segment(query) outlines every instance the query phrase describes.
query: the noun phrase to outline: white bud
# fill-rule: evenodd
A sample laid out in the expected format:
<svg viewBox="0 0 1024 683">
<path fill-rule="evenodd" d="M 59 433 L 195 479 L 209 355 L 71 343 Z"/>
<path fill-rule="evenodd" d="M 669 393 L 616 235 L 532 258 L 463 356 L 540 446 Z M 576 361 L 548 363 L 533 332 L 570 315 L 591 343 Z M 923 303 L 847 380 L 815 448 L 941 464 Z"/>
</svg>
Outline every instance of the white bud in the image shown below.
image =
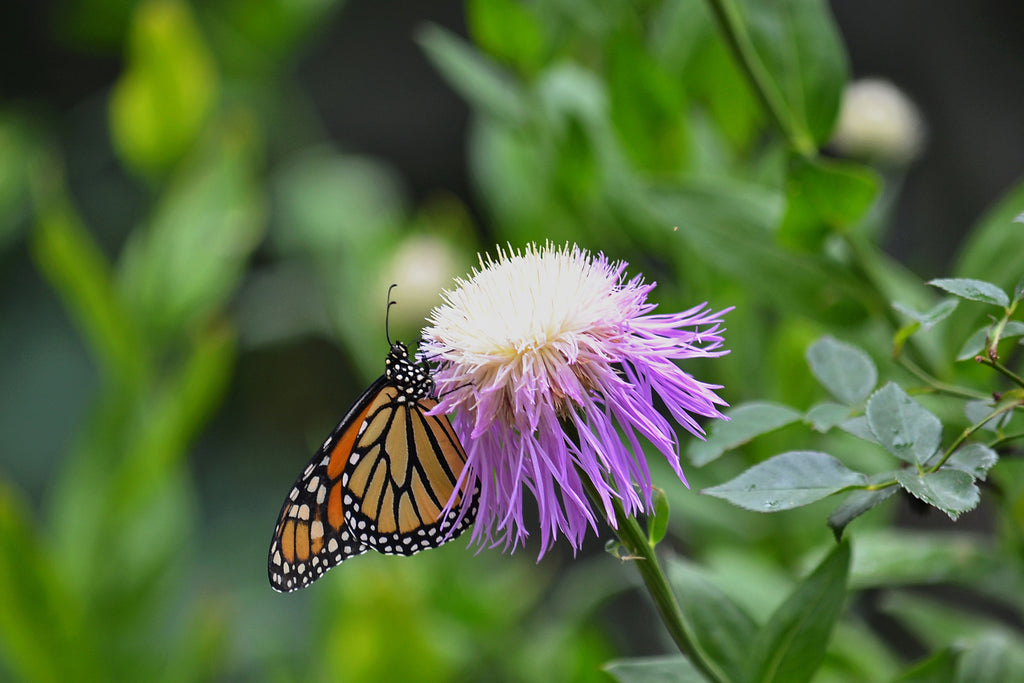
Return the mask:
<svg viewBox="0 0 1024 683">
<path fill-rule="evenodd" d="M 383 278 L 379 286 L 385 289 L 392 283 L 398 283 L 394 296 L 401 303 L 390 310 L 391 324 L 398 329 L 406 328 L 419 329 L 423 324 L 426 313 L 441 302 L 441 291 L 452 284 L 454 273 L 461 271 L 464 265 L 460 254 L 449 244 L 443 240 L 429 235 L 413 235 L 403 241 L 391 257 L 383 272 Z"/>
<path fill-rule="evenodd" d="M 841 153 L 850 157 L 894 165 L 906 165 L 916 158 L 923 146 L 925 135 L 924 125 L 918 109 L 902 91 L 889 82 L 879 79 L 864 79 L 850 84 L 845 90 L 838 123 L 832 141 L 833 146 Z"/>
</svg>

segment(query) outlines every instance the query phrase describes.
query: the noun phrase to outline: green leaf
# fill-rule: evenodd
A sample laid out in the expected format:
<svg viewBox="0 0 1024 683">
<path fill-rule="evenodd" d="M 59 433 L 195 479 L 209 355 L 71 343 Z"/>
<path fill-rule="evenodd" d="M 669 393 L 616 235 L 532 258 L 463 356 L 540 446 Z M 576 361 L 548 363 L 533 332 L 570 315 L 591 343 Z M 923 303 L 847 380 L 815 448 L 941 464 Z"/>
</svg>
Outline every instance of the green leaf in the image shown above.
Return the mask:
<svg viewBox="0 0 1024 683">
<path fill-rule="evenodd" d="M 991 209 L 969 233 L 953 271 L 957 277 L 982 278 L 1002 288 L 1009 289 L 1019 281 L 1024 270 L 1024 249 L 1020 248 L 1024 229 L 1019 222 L 1013 221 L 1024 209 L 1024 181 L 1008 192 L 995 208 Z"/>
<path fill-rule="evenodd" d="M 195 333 L 176 373 L 166 380 L 148 408 L 145 422 L 137 428 L 125 458 L 114 479 L 112 499 L 108 506 L 112 510 L 123 510 L 124 516 L 133 517 L 136 511 L 134 506 L 145 506 L 147 497 L 155 497 L 157 491 L 172 479 L 176 468 L 188 453 L 189 446 L 203 426 L 215 412 L 229 384 L 234 366 L 236 343 L 234 331 L 226 322 L 208 326 Z M 181 505 L 173 496 L 168 505 Z M 150 540 L 149 546 L 158 545 Z"/>
<path fill-rule="evenodd" d="M 670 509 L 669 502 L 664 490 L 659 488 L 655 487 L 653 513 L 647 520 L 648 542 L 653 548 L 663 540 L 667 532 L 670 515 Z"/>
<path fill-rule="evenodd" d="M 654 187 L 642 193 L 631 192 L 617 198 L 624 204 L 622 210 L 634 215 L 646 216 L 650 224 L 677 226 L 680 243 L 674 248 L 684 254 L 701 254 L 703 259 L 717 270 L 739 280 L 753 292 L 771 297 L 772 304 L 819 316 L 833 312 L 847 322 L 867 314 L 851 302 L 860 301 L 860 284 L 814 255 L 793 252 L 779 245 L 771 230 L 783 210 L 782 197 L 775 192 L 753 184 L 717 179 Z"/>
<path fill-rule="evenodd" d="M 925 591 L 897 591 L 890 591 L 882 609 L 886 615 L 898 621 L 926 647 L 937 649 L 952 642 L 961 653 L 993 630 L 1007 632 L 1005 621 L 1001 622 L 989 612 L 978 610 L 923 594 Z M 969 579 L 958 579 L 974 594 L 996 594 L 1000 604 L 1009 609 L 1019 604 L 1019 589 L 1010 588 L 1011 584 L 1019 586 L 1018 577 L 1005 581 L 1010 577 L 997 578 L 1002 572 L 993 573 L 993 567 L 989 566 L 981 573 L 976 573 Z"/>
<path fill-rule="evenodd" d="M 684 83 L 689 100 L 704 113 L 708 113 L 708 131 L 718 140 L 740 150 L 747 150 L 760 142 L 766 115 L 718 30 L 707 3 L 699 0 L 681 0 L 662 4 L 652 12 L 646 28 L 649 50 L 679 83 Z"/>
<path fill-rule="evenodd" d="M 956 360 L 961 361 L 972 359 L 983 352 L 990 340 L 990 336 L 993 332 L 993 325 L 989 324 L 974 331 L 964 343 L 957 355 Z M 1024 335 L 1024 322 L 1012 321 L 1007 321 L 1000 335 L 1000 340 L 1018 337 Z"/>
<path fill-rule="evenodd" d="M 1001 288 L 989 282 L 981 280 L 968 278 L 937 278 L 926 283 L 940 288 L 964 299 L 976 301 L 1005 307 L 1009 305 L 1009 297 Z"/>
<path fill-rule="evenodd" d="M 876 437 L 871 428 L 867 416 L 861 415 L 847 420 L 840 424 L 840 428 L 848 433 L 866 441 L 880 445 L 882 445 L 878 438 Z"/>
<path fill-rule="evenodd" d="M 757 624 L 739 605 L 710 581 L 705 576 L 696 566 L 678 559 L 669 560 L 667 568 L 668 577 L 686 620 L 692 626 L 697 642 L 709 659 L 718 665 L 719 669 L 727 674 L 729 680 L 742 680 L 742 666 L 757 631 Z"/>
<path fill-rule="evenodd" d="M 603 668 L 612 678 L 620 683 L 706 683 L 706 679 L 693 666 L 686 658 L 680 655 L 646 657 L 614 660 L 606 664 Z"/>
<path fill-rule="evenodd" d="M 956 664 L 959 652 L 951 648 L 944 648 L 915 664 L 896 679 L 893 683 L 953 683 Z"/>
<path fill-rule="evenodd" d="M 982 580 L 992 569 L 992 554 L 985 539 L 973 533 L 908 531 L 881 528 L 863 530 L 857 536 L 850 579 L 851 588 L 857 590 L 877 588 L 888 589 L 900 586 L 933 585 L 955 582 L 970 582 Z M 894 486 L 889 489 L 895 491 L 899 488 Z"/>
<path fill-rule="evenodd" d="M 971 647 L 962 653 L 957 663 L 955 679 L 956 683 L 999 683 L 1024 680 L 1024 646 L 1019 639 L 997 632 L 992 632 L 987 634 Z"/>
<path fill-rule="evenodd" d="M 822 665 L 820 674 L 814 679 L 816 683 L 848 683 L 854 681 L 890 681 L 902 664 L 901 652 L 894 650 L 889 642 L 880 637 L 860 619 L 840 619 L 837 623 L 831 640 L 828 647 L 826 662 Z"/>
<path fill-rule="evenodd" d="M 712 44 L 712 39 L 717 37 L 716 29 L 707 5 L 699 0 L 679 0 L 678 2 L 664 3 L 652 9 L 648 26 L 648 34 L 647 41 L 651 54 L 668 69 L 673 69 L 675 74 L 692 90 L 690 80 L 700 76 L 701 69 L 690 69 L 692 61 Z"/>
<path fill-rule="evenodd" d="M 674 78 L 650 55 L 647 46 L 631 35 L 623 35 L 609 42 L 606 55 L 608 89 L 612 119 L 621 145 L 638 168 L 658 173 L 675 173 L 686 165 L 690 144 L 687 117 L 679 114 L 686 109 L 681 84 Z"/>
<path fill-rule="evenodd" d="M 1010 320 L 1006 322 L 1001 334 L 1000 339 L 1012 338 L 1024 336 L 1024 322 Z"/>
<path fill-rule="evenodd" d="M 115 148 L 126 163 L 144 172 L 160 172 L 183 156 L 196 140 L 215 104 L 217 84 L 214 61 L 207 49 L 187 3 L 176 0 L 148 0 L 137 5 L 131 29 L 128 67 L 114 86 L 110 102 L 111 133 Z"/>
<path fill-rule="evenodd" d="M 831 229 L 839 230 L 854 223 L 864 216 L 876 198 L 882 183 L 875 173 L 866 167 L 850 162 L 825 159 L 809 159 L 794 153 L 790 158 L 786 189 L 787 195 L 787 211 L 779 230 L 779 238 L 785 244 L 797 248 L 818 251 Z"/>
<path fill-rule="evenodd" d="M 899 357 L 908 339 L 921 328 L 921 324 L 916 321 L 900 327 L 893 336 L 893 357 Z"/>
<path fill-rule="evenodd" d="M 807 578 L 803 580 L 763 627 L 750 647 L 749 662 L 749 681 L 799 683 L 810 680 L 823 662 L 833 628 L 842 611 L 846 597 L 846 584 L 850 563 L 850 546 L 844 541 L 836 546 Z"/>
<path fill-rule="evenodd" d="M 727 421 L 717 421 L 712 424 L 708 438 L 704 441 L 697 440 L 691 441 L 687 449 L 687 454 L 693 465 L 702 466 L 718 458 L 726 451 L 739 447 L 759 435 L 773 431 L 800 419 L 800 415 L 796 410 L 780 404 L 764 402 L 754 402 L 738 405 L 726 411 Z"/>
<path fill-rule="evenodd" d="M 563 63 L 544 71 L 536 83 L 535 90 L 539 113 L 543 114 L 544 125 L 550 138 L 548 181 L 550 185 L 545 190 L 575 205 L 587 205 L 595 202 L 604 186 L 605 175 L 610 168 L 617 165 L 617 148 L 613 145 L 614 133 L 607 124 L 608 110 L 608 94 L 604 83 L 591 71 L 572 63 Z"/>
<path fill-rule="evenodd" d="M 812 407 L 804 416 L 804 420 L 810 423 L 816 431 L 824 433 L 842 423 L 850 418 L 851 407 L 833 402 L 823 402 Z"/>
<path fill-rule="evenodd" d="M 849 405 L 855 405 L 867 398 L 877 382 L 877 371 L 874 364 L 866 353 L 857 347 L 837 340 L 827 334 L 810 347 L 807 352 L 807 359 L 813 373 L 824 387 L 837 399 Z"/>
<path fill-rule="evenodd" d="M 224 305 L 240 282 L 250 255 L 261 239 L 264 227 L 264 205 L 255 183 L 251 153 L 253 131 L 250 120 L 224 122 L 223 136 L 192 165 L 184 167 L 155 210 L 149 225 L 131 235 L 123 254 L 120 286 L 123 299 L 128 302 L 136 318 L 147 324 L 151 342 L 165 343 L 202 325 Z"/>
<path fill-rule="evenodd" d="M 625 559 L 628 555 L 628 549 L 622 544 L 616 540 L 610 539 L 604 544 L 604 551 L 616 559 L 621 560 Z"/>
<path fill-rule="evenodd" d="M 765 120 L 765 114 L 724 43 L 719 40 L 704 40 L 706 36 L 718 36 L 712 31 L 706 3 L 700 2 L 691 4 L 678 11 L 684 16 L 689 31 L 699 30 L 701 18 L 707 20 L 707 35 L 702 31 L 696 36 L 687 35 L 682 38 L 692 40 L 692 57 L 679 77 L 686 86 L 691 99 L 701 103 L 707 110 L 721 135 L 733 146 L 740 149 L 746 149 L 754 144 Z"/>
<path fill-rule="evenodd" d="M 953 298 L 948 298 L 943 300 L 927 311 L 920 313 L 907 306 L 894 302 L 892 305 L 895 310 L 919 323 L 923 331 L 927 331 L 936 324 L 949 316 L 956 308 L 960 300 Z"/>
<path fill-rule="evenodd" d="M 524 93 L 514 77 L 454 34 L 436 25 L 428 25 L 417 31 L 416 38 L 434 66 L 455 90 L 475 108 L 479 109 L 491 116 L 512 123 L 519 123 L 525 119 L 527 111 Z"/>
<path fill-rule="evenodd" d="M 146 361 L 137 323 L 128 312 L 117 292 L 106 256 L 82 222 L 64 187 L 61 169 L 44 165 L 33 178 L 33 204 L 36 220 L 30 243 L 32 254 L 40 270 L 57 291 L 69 313 L 81 330 L 106 379 L 125 385 L 135 384 L 146 371 Z"/>
<path fill-rule="evenodd" d="M 973 424 L 979 422 L 990 414 L 995 407 L 995 403 L 989 400 L 967 401 L 964 407 L 965 415 L 969 422 Z M 997 417 L 989 420 L 982 425 L 982 429 L 995 432 L 1006 427 L 1013 415 L 1013 411 L 1008 411 Z"/>
<path fill-rule="evenodd" d="M 944 467 L 930 474 L 919 475 L 912 469 L 900 470 L 897 474 L 897 479 L 902 487 L 919 499 L 943 511 L 954 521 L 963 513 L 976 507 L 980 500 L 980 493 L 971 475 L 958 469 L 948 469 Z"/>
<path fill-rule="evenodd" d="M 791 451 L 773 457 L 750 468 L 728 482 L 704 490 L 703 493 L 724 499 L 740 507 L 761 512 L 776 512 L 809 504 L 847 488 L 866 485 L 869 479 L 863 474 L 852 471 L 830 455 L 814 451 Z"/>
<path fill-rule="evenodd" d="M 841 540 L 845 527 L 856 518 L 890 498 L 899 488 L 895 486 L 887 486 L 876 490 L 853 490 L 829 516 L 827 522 L 837 541 Z M 873 475 L 869 479 L 869 484 L 877 484 L 894 478 L 895 473 L 890 472 Z"/>
<path fill-rule="evenodd" d="M 992 468 L 998 461 L 998 454 L 990 448 L 980 443 L 970 443 L 960 448 L 952 454 L 943 467 L 948 467 L 966 472 L 974 478 L 982 481 L 986 479 L 988 470 Z"/>
<path fill-rule="evenodd" d="M 468 133 L 467 150 L 468 162 L 482 199 L 497 225 L 516 226 L 529 226 L 541 222 L 540 216 L 546 215 L 551 189 L 550 153 L 533 139 L 524 136 L 514 127 L 497 120 L 481 116 L 476 118 Z"/>
<path fill-rule="evenodd" d="M 743 3 L 751 36 L 757 52 L 764 61 L 769 72 L 774 76 L 790 110 L 819 145 L 829 139 L 839 108 L 848 70 L 843 42 L 826 3 L 791 0 L 768 4 L 747 0 Z"/>
<path fill-rule="evenodd" d="M 909 463 L 922 464 L 928 460 L 940 445 L 942 433 L 942 425 L 937 417 L 914 400 L 897 384 L 890 382 L 872 396 L 867 403 L 866 414 L 871 430 L 885 448 L 895 456 Z"/>
<path fill-rule="evenodd" d="M 988 338 L 990 327 L 991 326 L 987 325 L 974 331 L 966 340 L 957 355 L 956 360 L 961 361 L 972 359 L 983 352 Z"/>
<path fill-rule="evenodd" d="M 62 681 L 83 678 L 94 680 L 102 679 L 88 655 L 94 645 L 83 620 L 83 607 L 75 594 L 68 593 L 54 569 L 55 560 L 45 552 L 41 530 L 35 528 L 27 513 L 27 507 L 4 482 L 0 481 L 0 605 L 0 640 L 3 644 L 3 663 L 0 669 L 26 681 Z"/>
<path fill-rule="evenodd" d="M 543 26 L 539 21 L 530 5 L 509 0 L 470 0 L 466 5 L 466 25 L 473 42 L 498 60 L 516 67 L 524 73 L 534 73 L 542 66 L 546 49 L 546 43 Z"/>
</svg>

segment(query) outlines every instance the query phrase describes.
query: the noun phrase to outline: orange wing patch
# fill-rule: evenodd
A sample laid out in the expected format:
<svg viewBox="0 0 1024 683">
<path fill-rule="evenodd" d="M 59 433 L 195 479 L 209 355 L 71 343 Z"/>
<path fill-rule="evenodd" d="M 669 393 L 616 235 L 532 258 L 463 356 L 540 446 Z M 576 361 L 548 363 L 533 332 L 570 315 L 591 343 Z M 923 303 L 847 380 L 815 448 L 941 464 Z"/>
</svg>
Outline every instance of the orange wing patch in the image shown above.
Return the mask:
<svg viewBox="0 0 1024 683">
<path fill-rule="evenodd" d="M 338 530 L 344 528 L 344 512 L 342 504 L 343 491 L 344 487 L 338 482 L 333 485 L 329 495 L 327 507 L 327 517 L 329 525 L 333 529 Z"/>
<path fill-rule="evenodd" d="M 330 459 L 327 469 L 327 475 L 332 481 L 340 476 L 346 465 L 367 415 L 374 407 L 375 401 L 369 403 L 355 418 L 341 436 L 331 452 Z"/>
<path fill-rule="evenodd" d="M 442 416 L 426 416 L 422 414 L 436 405 L 433 399 L 422 399 L 415 403 L 400 402 L 398 390 L 386 386 L 372 403 L 374 407 L 367 413 L 367 423 L 353 446 L 353 455 L 343 475 L 354 502 L 345 508 L 346 521 L 358 541 L 386 554 L 412 554 L 426 548 L 435 547 L 458 535 L 472 520 L 475 513 L 475 498 L 471 509 L 461 510 L 462 493 L 455 493 L 453 509 L 444 515 L 444 509 L 452 497 L 466 460 L 466 455 L 448 420 Z"/>
<path fill-rule="evenodd" d="M 385 374 L 366 390 L 333 431 L 297 479 L 282 507 L 270 546 L 268 569 L 271 586 L 280 592 L 304 588 L 345 559 L 372 548 L 386 554 L 408 555 L 441 545 L 461 534 L 475 519 L 478 491 L 456 491 L 456 486 L 468 458 L 447 418 L 423 415 L 437 404 L 428 397 L 434 386 L 428 365 L 411 360 L 406 347 L 398 342 L 392 346 L 385 363 Z M 450 500 L 453 508 L 444 512 Z"/>
</svg>

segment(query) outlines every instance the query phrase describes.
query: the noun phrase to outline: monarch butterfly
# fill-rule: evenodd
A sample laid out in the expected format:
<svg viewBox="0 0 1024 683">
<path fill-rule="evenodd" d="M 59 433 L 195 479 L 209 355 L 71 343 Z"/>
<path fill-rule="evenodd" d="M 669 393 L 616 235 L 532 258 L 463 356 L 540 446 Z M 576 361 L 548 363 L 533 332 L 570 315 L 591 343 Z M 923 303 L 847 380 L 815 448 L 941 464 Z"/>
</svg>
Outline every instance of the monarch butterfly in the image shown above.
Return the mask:
<svg viewBox="0 0 1024 683">
<path fill-rule="evenodd" d="M 271 587 L 282 593 L 304 588 L 342 561 L 372 548 L 384 554 L 408 555 L 444 544 L 460 535 L 476 518 L 478 489 L 466 498 L 459 492 L 449 513 L 442 513 L 455 488 L 466 461 L 466 454 L 447 417 L 424 414 L 438 403 L 431 395 L 435 386 L 427 363 L 411 361 L 406 345 L 392 342 L 385 361 L 385 373 L 365 390 L 296 480 L 281 509 L 269 550 L 268 571 Z"/>
</svg>

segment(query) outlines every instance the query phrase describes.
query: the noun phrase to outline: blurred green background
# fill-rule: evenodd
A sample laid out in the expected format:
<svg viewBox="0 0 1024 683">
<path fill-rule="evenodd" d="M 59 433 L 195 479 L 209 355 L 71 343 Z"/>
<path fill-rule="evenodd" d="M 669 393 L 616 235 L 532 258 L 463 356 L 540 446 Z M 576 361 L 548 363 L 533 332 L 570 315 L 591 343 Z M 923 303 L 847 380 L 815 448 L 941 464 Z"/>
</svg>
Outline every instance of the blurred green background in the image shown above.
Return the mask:
<svg viewBox="0 0 1024 683">
<path fill-rule="evenodd" d="M 837 3 L 838 26 L 824 3 L 809 3 L 797 26 L 747 2 L 754 33 L 765 44 L 810 46 L 818 59 L 795 64 L 782 49 L 764 57 L 785 85 L 796 84 L 805 122 L 818 144 L 827 145 L 850 73 L 879 73 L 911 83 L 928 120 L 930 145 L 916 168 L 856 167 L 847 204 L 828 209 L 794 199 L 786 179 L 796 172 L 718 38 L 704 4 L 687 0 L 424 3 L 257 0 L 69 0 L 6 5 L 0 123 L 0 680 L 603 680 L 599 667 L 613 656 L 659 653 L 667 646 L 627 566 L 602 553 L 596 536 L 582 558 L 558 549 L 536 564 L 532 546 L 512 557 L 455 543 L 409 560 L 361 556 L 299 594 L 277 595 L 266 582 L 266 553 L 279 505 L 297 473 L 362 388 L 382 371 L 386 285 L 399 283 L 391 336 L 413 341 L 438 292 L 495 244 L 564 239 L 624 260 L 658 284 L 658 300 L 671 311 L 708 299 L 717 308 L 730 305 L 727 360 L 694 368 L 700 376 L 724 384 L 729 402 L 768 397 L 807 407 L 816 396 L 801 354 L 827 328 L 877 340 L 880 301 L 827 247 L 828 228 L 853 223 L 928 278 L 951 270 L 1013 286 L 1016 265 L 994 275 L 984 255 L 954 256 L 960 234 L 1011 185 L 1022 166 L 1021 43 L 1006 32 L 1020 12 L 994 2 L 969 15 L 890 8 L 931 3 Z M 819 513 L 759 517 L 686 492 L 664 467 L 659 480 L 674 501 L 673 546 L 707 562 L 760 614 L 828 535 Z M 928 300 L 906 272 L 879 250 L 879 268 L 891 269 L 893 289 Z M 695 491 L 743 469 L 736 462 L 689 473 Z M 850 626 L 845 647 L 883 649 L 873 635 Z M 921 655 L 929 637 L 904 633 L 903 656 Z M 747 449 L 744 464 L 777 450 L 778 441 Z M 903 20 L 926 27 L 913 49 Z M 997 216 L 1021 210 L 1019 188 Z M 873 213 L 861 220 L 882 180 L 886 186 Z"/>
</svg>

